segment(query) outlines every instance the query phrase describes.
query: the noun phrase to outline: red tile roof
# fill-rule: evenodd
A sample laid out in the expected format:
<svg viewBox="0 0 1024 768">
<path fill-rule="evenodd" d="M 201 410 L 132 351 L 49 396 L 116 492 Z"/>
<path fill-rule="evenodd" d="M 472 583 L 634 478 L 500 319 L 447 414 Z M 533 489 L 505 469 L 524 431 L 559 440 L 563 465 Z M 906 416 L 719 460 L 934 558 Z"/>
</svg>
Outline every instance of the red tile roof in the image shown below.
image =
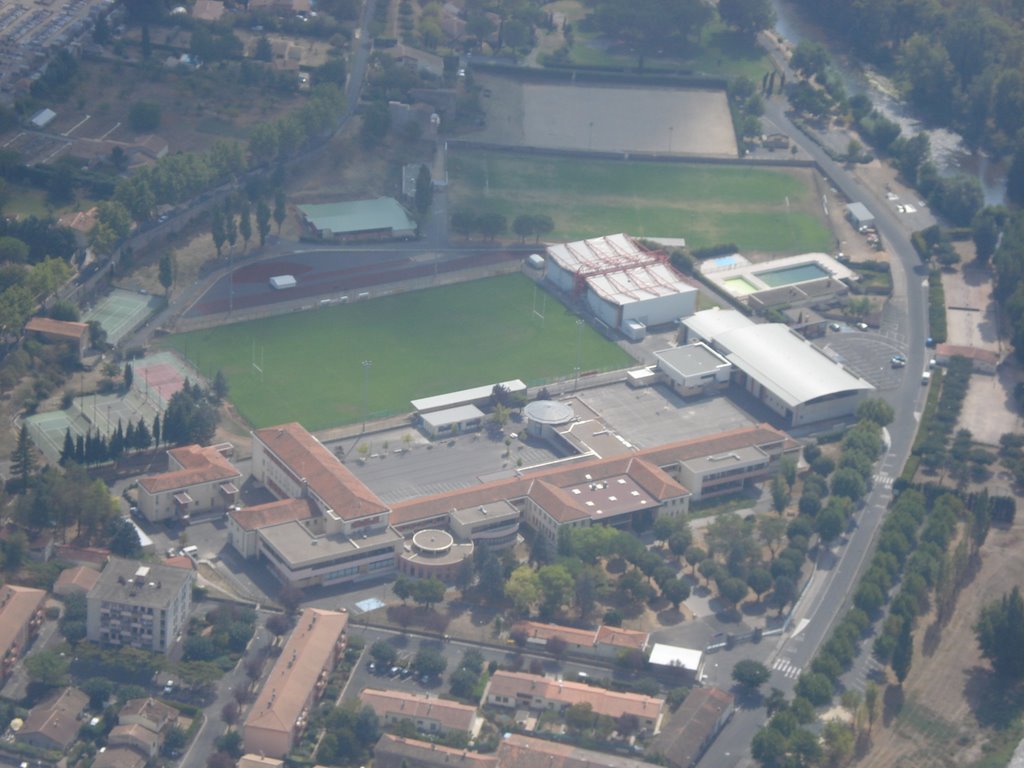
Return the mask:
<svg viewBox="0 0 1024 768">
<path fill-rule="evenodd" d="M 372 708 L 379 718 L 389 718 L 403 719 L 436 721 L 443 730 L 472 732 L 477 715 L 475 707 L 425 694 L 367 688 L 360 691 L 359 698 L 361 703 Z"/>
<path fill-rule="evenodd" d="M 139 478 L 139 485 L 150 494 L 188 488 L 199 485 L 215 482 L 223 482 L 240 478 L 241 474 L 215 446 L 203 447 L 196 445 L 191 445 L 173 449 L 167 452 L 183 468 L 156 475 Z"/>
<path fill-rule="evenodd" d="M 87 593 L 100 578 L 100 571 L 87 566 L 75 566 L 62 571 L 55 583 L 53 589 L 53 593 L 64 596 L 74 593 Z"/>
<path fill-rule="evenodd" d="M 257 530 L 271 525 L 307 519 L 315 516 L 315 512 L 308 501 L 304 499 L 285 499 L 268 503 L 229 511 L 230 516 L 243 530 Z"/>
<path fill-rule="evenodd" d="M 492 696 L 505 696 L 515 702 L 517 693 L 522 693 L 570 706 L 579 703 L 589 703 L 594 713 L 616 718 L 624 714 L 633 714 L 644 720 L 659 720 L 666 700 L 635 693 L 614 691 L 578 682 L 562 681 L 537 675 L 500 670 L 495 672 L 490 681 L 485 695 L 488 699 Z"/>
<path fill-rule="evenodd" d="M 299 424 L 295 422 L 274 427 L 256 430 L 254 434 L 270 452 L 291 469 L 294 474 L 308 483 L 308 488 L 342 519 L 349 520 L 387 512 L 388 508 L 376 495 L 312 435 Z"/>
<path fill-rule="evenodd" d="M 77 341 L 89 332 L 89 326 L 85 323 L 56 320 L 51 318 L 41 317 L 34 317 L 25 325 L 25 330 L 29 332 L 36 332 Z"/>
</svg>

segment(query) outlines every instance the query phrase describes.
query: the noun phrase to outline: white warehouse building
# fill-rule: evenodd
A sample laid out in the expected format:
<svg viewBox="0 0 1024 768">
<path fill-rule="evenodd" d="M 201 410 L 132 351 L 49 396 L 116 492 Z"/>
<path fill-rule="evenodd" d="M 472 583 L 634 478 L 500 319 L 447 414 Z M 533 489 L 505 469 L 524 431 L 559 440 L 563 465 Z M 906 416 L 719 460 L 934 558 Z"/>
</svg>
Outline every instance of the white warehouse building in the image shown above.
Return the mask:
<svg viewBox="0 0 1024 768">
<path fill-rule="evenodd" d="M 594 315 L 608 326 L 634 336 L 637 327 L 662 325 L 675 322 L 694 313 L 698 289 L 680 275 L 670 266 L 664 253 L 644 249 L 636 240 L 624 233 L 598 238 L 549 246 L 546 277 L 560 290 L 584 302 Z"/>
<path fill-rule="evenodd" d="M 684 320 L 688 342 L 702 341 L 723 356 L 733 367 L 732 380 L 781 416 L 793 427 L 824 420 L 837 419 L 853 414 L 860 403 L 876 390 L 873 385 L 846 367 L 828 357 L 822 350 L 785 325 L 778 323 L 757 324 L 735 310 L 703 310 Z"/>
</svg>

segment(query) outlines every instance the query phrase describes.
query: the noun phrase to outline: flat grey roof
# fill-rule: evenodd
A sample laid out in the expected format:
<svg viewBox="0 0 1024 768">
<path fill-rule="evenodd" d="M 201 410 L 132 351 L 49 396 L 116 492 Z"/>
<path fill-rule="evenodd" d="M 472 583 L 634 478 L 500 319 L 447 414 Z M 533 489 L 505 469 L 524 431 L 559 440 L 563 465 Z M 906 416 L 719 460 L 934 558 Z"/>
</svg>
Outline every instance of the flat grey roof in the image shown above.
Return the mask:
<svg viewBox="0 0 1024 768">
<path fill-rule="evenodd" d="M 767 453 L 755 446 L 746 446 L 723 453 L 699 457 L 681 462 L 685 466 L 696 474 L 702 474 L 707 471 L 728 469 L 733 465 L 741 464 L 745 465 L 757 460 L 767 458 Z"/>
<path fill-rule="evenodd" d="M 859 202 L 855 202 L 848 204 L 847 209 L 852 216 L 860 222 L 863 223 L 873 221 L 875 217 L 869 211 L 866 206 Z"/>
<path fill-rule="evenodd" d="M 491 384 L 412 400 L 411 405 L 414 411 L 422 413 L 453 407 L 485 399 L 491 395 L 495 384 Z M 517 379 L 498 383 L 514 394 L 526 391 L 527 387 L 525 383 Z"/>
<path fill-rule="evenodd" d="M 468 525 L 485 520 L 498 520 L 508 517 L 519 517 L 519 512 L 512 504 L 505 500 L 501 500 L 483 505 L 454 510 L 451 516 L 461 524 Z"/>
<path fill-rule="evenodd" d="M 390 527 L 380 533 L 354 539 L 338 535 L 314 535 L 299 520 L 261 529 L 260 534 L 261 538 L 288 562 L 294 570 L 315 566 L 318 562 L 331 559 L 345 554 L 368 550 L 403 540 L 403 537 Z"/>
<path fill-rule="evenodd" d="M 670 369 L 682 376 L 692 376 L 716 371 L 723 367 L 731 367 L 731 363 L 722 356 L 712 350 L 706 345 L 700 342 L 654 352 L 660 365 Z"/>
<path fill-rule="evenodd" d="M 111 558 L 102 572 L 98 581 L 88 593 L 88 598 L 112 602 L 158 608 L 162 608 L 175 599 L 182 586 L 193 581 L 193 571 L 181 568 L 140 562 L 140 561 Z"/>
<path fill-rule="evenodd" d="M 425 423 L 433 427 L 437 427 L 464 422 L 474 419 L 483 419 L 484 413 L 474 405 L 462 405 L 446 409 L 431 412 L 423 414 L 422 418 Z"/>
</svg>

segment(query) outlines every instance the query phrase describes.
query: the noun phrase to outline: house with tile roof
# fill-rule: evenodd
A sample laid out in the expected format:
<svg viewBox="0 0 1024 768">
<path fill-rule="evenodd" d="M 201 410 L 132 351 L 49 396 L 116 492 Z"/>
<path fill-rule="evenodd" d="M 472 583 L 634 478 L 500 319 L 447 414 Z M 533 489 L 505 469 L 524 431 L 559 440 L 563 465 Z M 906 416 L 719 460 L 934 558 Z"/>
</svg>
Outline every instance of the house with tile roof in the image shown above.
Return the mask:
<svg viewBox="0 0 1024 768">
<path fill-rule="evenodd" d="M 95 584 L 99 580 L 100 573 L 98 569 L 87 566 L 76 566 L 62 570 L 54 585 L 53 592 L 57 595 L 65 597 L 71 594 L 86 594 Z"/>
<path fill-rule="evenodd" d="M 444 699 L 432 695 L 393 690 L 365 688 L 358 694 L 361 704 L 371 707 L 385 725 L 396 725 L 403 721 L 410 721 L 419 731 L 428 734 L 465 733 L 471 738 L 476 736 L 483 721 L 477 714 L 475 707 Z"/>
<path fill-rule="evenodd" d="M 37 634 L 44 621 L 43 608 L 47 593 L 43 590 L 9 584 L 0 587 L 0 680 L 5 680 Z"/>
<path fill-rule="evenodd" d="M 225 455 L 223 446 L 208 446 L 190 445 L 167 450 L 169 471 L 156 475 L 144 476 L 138 480 L 139 511 L 151 522 L 172 519 L 186 520 L 193 514 L 226 510 L 237 501 L 241 474 Z"/>
<path fill-rule="evenodd" d="M 561 680 L 533 674 L 498 670 L 491 676 L 482 700 L 489 706 L 515 710 L 552 710 L 560 712 L 575 704 L 589 704 L 594 713 L 616 719 L 624 715 L 635 715 L 642 729 L 655 734 L 660 728 L 665 709 L 665 700 L 636 693 L 615 691 L 577 682 Z"/>
<path fill-rule="evenodd" d="M 312 708 L 319 699 L 330 675 L 345 649 L 348 613 L 307 607 L 303 612 L 251 708 L 242 728 L 243 746 L 247 752 L 282 759 L 291 749 L 306 727 Z"/>
<path fill-rule="evenodd" d="M 553 638 L 557 638 L 566 643 L 566 653 L 588 656 L 594 656 L 613 659 L 627 651 L 646 652 L 650 637 L 649 633 L 617 627 L 600 625 L 597 629 L 584 629 L 524 620 L 513 627 L 510 633 L 525 632 L 527 644 L 538 645 L 545 645 Z"/>
<path fill-rule="evenodd" d="M 31 745 L 41 749 L 64 752 L 77 740 L 82 723 L 80 719 L 89 702 L 89 696 L 76 688 L 67 687 L 54 694 L 31 709 L 22 727 L 14 736 L 17 742 Z"/>
</svg>

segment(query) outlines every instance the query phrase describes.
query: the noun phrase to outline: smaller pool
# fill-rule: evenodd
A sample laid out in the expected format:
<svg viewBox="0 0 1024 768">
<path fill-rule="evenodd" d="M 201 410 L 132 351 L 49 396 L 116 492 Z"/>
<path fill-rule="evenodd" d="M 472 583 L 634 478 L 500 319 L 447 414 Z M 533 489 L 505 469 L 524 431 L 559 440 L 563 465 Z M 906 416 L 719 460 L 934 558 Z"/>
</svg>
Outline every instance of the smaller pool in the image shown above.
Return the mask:
<svg viewBox="0 0 1024 768">
<path fill-rule="evenodd" d="M 829 277 L 829 273 L 817 264 L 812 262 L 783 268 L 754 273 L 756 277 L 772 288 Z"/>
<path fill-rule="evenodd" d="M 715 258 L 710 260 L 715 269 L 720 269 L 749 264 L 749 260 L 738 254 L 724 256 Z"/>
<path fill-rule="evenodd" d="M 733 277 L 723 281 L 723 284 L 730 293 L 734 296 L 744 296 L 755 292 L 759 289 L 743 277 Z"/>
</svg>

